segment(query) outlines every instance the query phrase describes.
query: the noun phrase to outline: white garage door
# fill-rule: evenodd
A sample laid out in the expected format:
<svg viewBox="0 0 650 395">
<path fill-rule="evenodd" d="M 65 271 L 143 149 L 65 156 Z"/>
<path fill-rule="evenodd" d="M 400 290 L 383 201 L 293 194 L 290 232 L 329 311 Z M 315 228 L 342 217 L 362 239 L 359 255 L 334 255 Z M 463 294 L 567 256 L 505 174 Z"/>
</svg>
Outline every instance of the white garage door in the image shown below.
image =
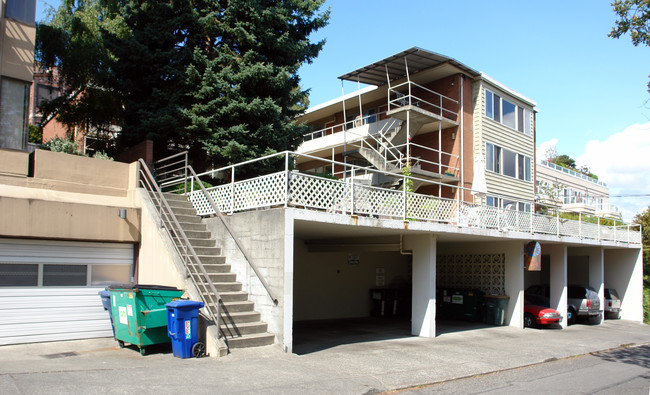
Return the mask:
<svg viewBox="0 0 650 395">
<path fill-rule="evenodd" d="M 133 268 L 134 252 L 132 244 L 0 239 L 0 345 L 49 341 L 81 339 L 112 336 L 112 332 L 108 314 L 103 308 L 98 292 L 111 283 L 130 283 Z"/>
</svg>

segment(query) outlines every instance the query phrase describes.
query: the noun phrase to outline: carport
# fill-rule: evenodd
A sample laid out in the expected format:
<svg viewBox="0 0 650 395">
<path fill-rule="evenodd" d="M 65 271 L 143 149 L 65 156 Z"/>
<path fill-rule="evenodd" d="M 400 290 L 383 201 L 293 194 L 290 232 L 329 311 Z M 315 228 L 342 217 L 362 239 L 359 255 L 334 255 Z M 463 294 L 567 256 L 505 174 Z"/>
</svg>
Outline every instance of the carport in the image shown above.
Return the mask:
<svg viewBox="0 0 650 395">
<path fill-rule="evenodd" d="M 472 330 L 488 327 L 480 322 L 436 321 L 436 287 L 469 287 L 483 290 L 487 294 L 505 294 L 510 296 L 504 324 L 522 328 L 523 306 L 523 240 L 505 241 L 479 235 L 426 231 L 411 227 L 396 229 L 296 220 L 294 224 L 293 267 L 293 339 L 298 353 L 317 347 L 313 342 L 320 337 L 323 349 L 350 342 L 369 341 L 405 336 L 434 337 L 441 332 Z"/>
<path fill-rule="evenodd" d="M 567 285 L 583 285 L 590 286 L 598 293 L 601 303 L 601 309 L 604 305 L 604 288 L 613 288 L 617 290 L 622 300 L 621 319 L 642 321 L 642 304 L 638 302 L 642 299 L 642 255 L 640 249 L 623 248 L 615 245 L 607 246 L 600 245 L 588 246 L 578 246 L 574 244 L 542 243 L 542 267 L 540 272 L 526 272 L 525 279 L 525 288 L 534 285 L 549 285 L 549 293 L 550 307 L 556 309 L 563 317 L 567 317 Z M 567 320 L 563 319 L 562 327 L 567 327 Z"/>
</svg>

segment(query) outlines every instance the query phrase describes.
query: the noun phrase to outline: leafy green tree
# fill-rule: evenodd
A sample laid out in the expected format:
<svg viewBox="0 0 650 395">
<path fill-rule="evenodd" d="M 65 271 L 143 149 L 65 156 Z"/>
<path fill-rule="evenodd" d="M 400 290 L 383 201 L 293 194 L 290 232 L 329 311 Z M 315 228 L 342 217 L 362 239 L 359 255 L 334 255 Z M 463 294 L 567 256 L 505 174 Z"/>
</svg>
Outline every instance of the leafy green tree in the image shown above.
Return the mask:
<svg viewBox="0 0 650 395">
<path fill-rule="evenodd" d="M 308 92 L 300 89 L 298 71 L 303 62 L 312 62 L 324 44 L 324 40 L 313 44 L 309 40 L 309 34 L 326 25 L 330 11 L 318 12 L 324 0 L 241 0 L 213 1 L 205 0 L 199 11 L 199 23 L 204 28 L 205 43 L 195 48 L 193 62 L 188 69 L 188 85 L 194 87 L 188 95 L 192 104 L 183 111 L 189 122 L 188 131 L 199 138 L 206 152 L 217 166 L 228 164 L 281 151 L 294 149 L 300 136 L 307 132 L 306 126 L 295 123 L 292 119 L 304 108 Z"/>
<path fill-rule="evenodd" d="M 43 132 L 43 128 L 41 126 L 37 125 L 30 124 L 29 127 L 29 140 L 27 140 L 31 143 L 40 144 L 42 143 Z"/>
<path fill-rule="evenodd" d="M 650 275 L 650 206 L 644 211 L 637 214 L 633 219 L 633 223 L 640 224 L 642 228 L 643 258 L 645 270 L 645 273 Z"/>
<path fill-rule="evenodd" d="M 609 35 L 611 37 L 618 38 L 622 35 L 629 33 L 631 37 L 634 46 L 642 45 L 650 46 L 650 1 L 646 0 L 615 0 L 612 4 L 613 8 L 619 19 L 615 23 L 615 25 Z M 648 91 L 650 91 L 650 81 L 648 84 Z"/>
<path fill-rule="evenodd" d="M 644 281 L 644 322 L 650 324 L 650 205 L 646 210 L 638 214 L 633 218 L 633 222 L 642 226 L 643 263 Z"/>
<path fill-rule="evenodd" d="M 557 165 L 568 168 L 576 170 L 576 164 L 575 160 L 571 158 L 567 155 L 559 155 L 551 159 L 551 162 Z"/>
<path fill-rule="evenodd" d="M 54 117 L 62 123 L 70 127 L 82 125 L 87 128 L 100 132 L 107 132 L 112 124 L 119 120 L 122 107 L 120 101 L 110 88 L 105 85 L 105 78 L 111 71 L 107 68 L 108 62 L 114 56 L 105 48 L 101 35 L 101 31 L 109 31 L 118 36 L 128 36 L 128 30 L 119 14 L 117 0 L 62 0 L 61 4 L 47 23 L 38 23 L 36 32 L 35 60 L 44 71 L 49 71 L 51 79 L 60 86 L 60 97 L 41 103 L 40 107 L 43 114 L 43 124 Z"/>
</svg>

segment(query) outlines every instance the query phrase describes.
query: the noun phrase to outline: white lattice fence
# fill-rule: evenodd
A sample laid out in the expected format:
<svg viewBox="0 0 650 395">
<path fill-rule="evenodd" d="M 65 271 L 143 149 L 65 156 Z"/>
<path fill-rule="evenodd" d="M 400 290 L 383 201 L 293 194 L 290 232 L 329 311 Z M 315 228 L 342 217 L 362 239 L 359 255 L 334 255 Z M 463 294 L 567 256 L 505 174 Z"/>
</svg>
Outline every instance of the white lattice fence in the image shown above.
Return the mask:
<svg viewBox="0 0 650 395">
<path fill-rule="evenodd" d="M 584 238 L 594 239 L 598 239 L 599 237 L 599 227 L 597 224 L 587 223 L 582 223 L 581 228 L 581 236 Z"/>
<path fill-rule="evenodd" d="M 403 193 L 399 191 L 360 185 L 354 185 L 354 192 L 355 202 L 354 213 L 391 217 L 396 218 L 401 218 L 404 212 Z"/>
<path fill-rule="evenodd" d="M 285 171 L 276 173 L 234 183 L 234 204 L 232 210 L 237 211 L 277 205 L 285 203 L 286 175 Z"/>
<path fill-rule="evenodd" d="M 557 221 L 556 217 L 549 216 L 545 215 L 535 214 L 533 216 L 533 224 L 532 228 L 534 233 L 550 234 L 552 235 L 557 234 L 558 229 L 557 226 Z"/>
<path fill-rule="evenodd" d="M 456 201 L 447 199 L 438 198 L 433 196 L 411 193 L 407 194 L 407 213 L 405 217 L 428 221 L 445 222 L 452 222 L 458 215 Z"/>
<path fill-rule="evenodd" d="M 286 183 L 285 172 L 279 172 L 273 174 L 211 188 L 207 190 L 210 196 L 221 212 L 226 212 L 239 211 L 263 207 L 267 207 L 284 203 L 285 196 L 284 191 L 284 186 Z M 206 215 L 215 214 L 207 199 L 201 190 L 196 190 L 187 194 L 188 198 L 196 210 L 198 215 Z"/>
<path fill-rule="evenodd" d="M 348 186 L 345 182 L 314 176 L 297 173 L 291 173 L 289 181 L 289 204 L 309 208 L 339 211 L 343 211 L 346 206 L 345 201 L 349 199 L 347 190 Z"/>
</svg>

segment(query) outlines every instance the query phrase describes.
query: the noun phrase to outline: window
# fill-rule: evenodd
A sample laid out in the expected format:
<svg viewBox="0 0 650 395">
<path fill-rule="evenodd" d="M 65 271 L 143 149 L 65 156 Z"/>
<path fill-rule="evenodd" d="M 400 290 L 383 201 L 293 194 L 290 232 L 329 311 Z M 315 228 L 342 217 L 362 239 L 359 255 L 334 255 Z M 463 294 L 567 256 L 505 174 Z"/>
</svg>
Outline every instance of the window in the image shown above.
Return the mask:
<svg viewBox="0 0 650 395">
<path fill-rule="evenodd" d="M 486 101 L 486 107 L 485 116 L 513 129 L 530 136 L 531 134 L 531 110 L 518 106 L 513 103 L 486 89 L 485 93 Z"/>
<path fill-rule="evenodd" d="M 29 24 L 35 24 L 35 10 L 36 0 L 6 0 L 6 12 L 5 17 Z"/>
<path fill-rule="evenodd" d="M 44 286 L 48 287 L 71 286 L 102 286 L 119 283 L 127 283 L 131 282 L 132 265 L 122 264 L 53 264 L 43 263 L 39 264 L 25 263 L 0 263 L 0 287 L 31 287 Z"/>
<path fill-rule="evenodd" d="M 503 152 L 503 170 L 502 174 L 510 177 L 517 178 L 517 155 L 512 151 L 504 149 Z"/>
<path fill-rule="evenodd" d="M 0 264 L 0 287 L 19 286 L 38 286 L 38 264 L 4 264 Z"/>
<path fill-rule="evenodd" d="M 504 99 L 502 101 L 502 123 L 510 128 L 515 129 L 516 123 L 516 108 L 518 107 Z"/>
<path fill-rule="evenodd" d="M 531 181 L 531 158 L 486 142 L 486 170 L 505 175 L 514 178 L 529 182 Z"/>
<path fill-rule="evenodd" d="M 489 118 L 493 119 L 493 93 L 490 91 L 486 91 L 486 116 Z"/>
<path fill-rule="evenodd" d="M 87 265 L 71 265 L 49 264 L 43 264 L 43 286 L 85 286 L 87 283 Z"/>
<path fill-rule="evenodd" d="M 520 202 L 512 200 L 509 200 L 493 196 L 486 196 L 486 205 L 492 207 L 500 208 L 506 210 L 511 210 L 523 212 L 530 212 L 531 207 L 530 203 Z"/>
<path fill-rule="evenodd" d="M 37 100 L 36 105 L 38 109 L 37 111 L 40 112 L 40 107 L 43 101 L 48 101 L 53 99 L 59 96 L 59 89 L 54 87 L 49 86 L 40 84 L 37 85 L 36 100 Z"/>
</svg>

